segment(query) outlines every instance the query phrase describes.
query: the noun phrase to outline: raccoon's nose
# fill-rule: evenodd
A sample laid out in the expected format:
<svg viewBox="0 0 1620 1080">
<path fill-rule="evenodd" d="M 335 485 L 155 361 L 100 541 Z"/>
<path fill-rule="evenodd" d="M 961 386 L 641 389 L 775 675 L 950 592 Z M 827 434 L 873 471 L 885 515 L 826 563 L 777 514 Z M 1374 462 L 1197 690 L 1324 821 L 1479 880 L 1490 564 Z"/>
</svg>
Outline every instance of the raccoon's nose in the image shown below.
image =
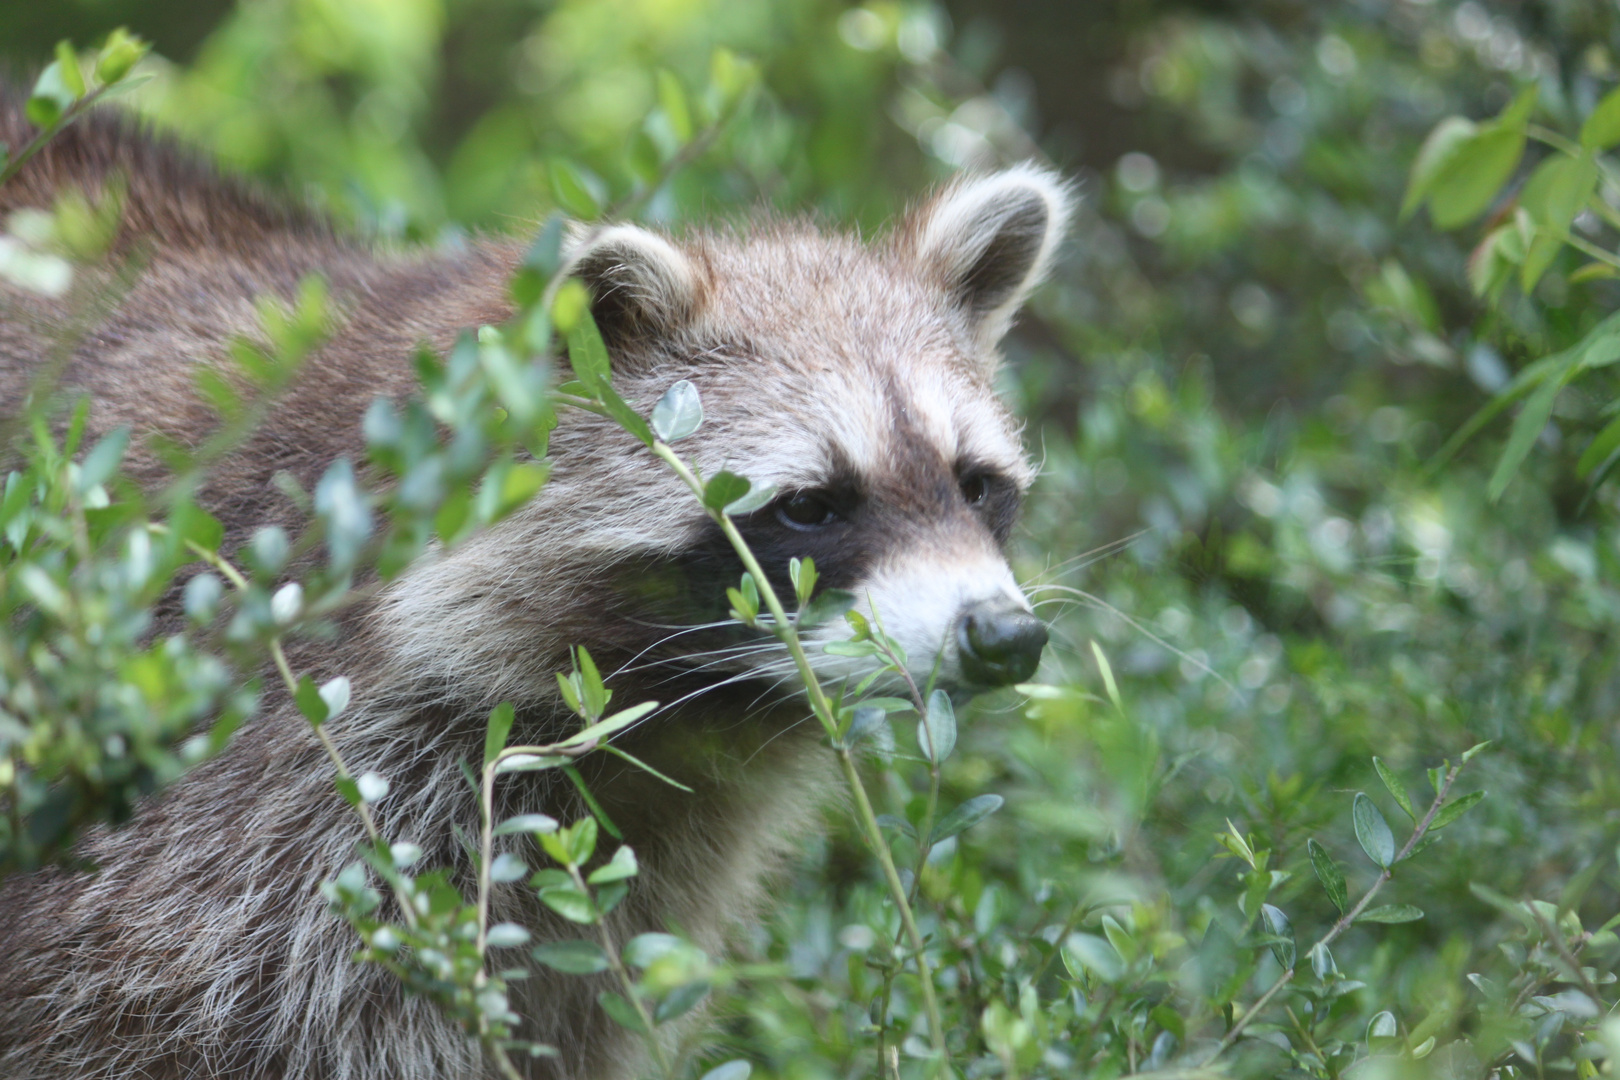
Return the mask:
<svg viewBox="0 0 1620 1080">
<path fill-rule="evenodd" d="M 957 635 L 963 676 L 970 682 L 986 686 L 1001 686 L 1027 681 L 1037 669 L 1042 651 L 1048 640 L 1048 630 L 1040 620 L 1008 599 L 998 598 L 977 603 L 964 612 L 957 626 Z"/>
</svg>

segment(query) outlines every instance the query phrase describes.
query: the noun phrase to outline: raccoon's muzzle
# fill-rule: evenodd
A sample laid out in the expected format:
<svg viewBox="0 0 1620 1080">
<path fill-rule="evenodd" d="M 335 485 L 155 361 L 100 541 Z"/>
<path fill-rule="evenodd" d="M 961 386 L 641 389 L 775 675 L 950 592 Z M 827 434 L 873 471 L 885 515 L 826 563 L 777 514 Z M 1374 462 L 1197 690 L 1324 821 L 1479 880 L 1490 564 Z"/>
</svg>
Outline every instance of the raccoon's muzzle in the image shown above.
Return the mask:
<svg viewBox="0 0 1620 1080">
<path fill-rule="evenodd" d="M 1004 686 L 1026 681 L 1035 673 L 1049 636 L 1046 626 L 1036 617 L 1007 599 L 999 597 L 974 604 L 963 613 L 957 624 L 957 636 L 962 674 L 968 682 L 984 686 Z"/>
</svg>

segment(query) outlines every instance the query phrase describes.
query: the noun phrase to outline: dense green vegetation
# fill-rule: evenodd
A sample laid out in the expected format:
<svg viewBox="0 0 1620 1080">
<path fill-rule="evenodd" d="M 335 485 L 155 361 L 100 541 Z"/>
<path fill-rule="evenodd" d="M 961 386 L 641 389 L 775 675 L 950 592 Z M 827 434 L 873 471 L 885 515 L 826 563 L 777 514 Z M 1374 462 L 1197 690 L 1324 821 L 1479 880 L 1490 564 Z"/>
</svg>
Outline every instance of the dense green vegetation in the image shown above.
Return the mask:
<svg viewBox="0 0 1620 1080">
<path fill-rule="evenodd" d="M 554 210 L 588 218 L 609 205 L 659 225 L 743 218 L 761 203 L 870 228 L 951 170 L 1044 155 L 1078 180 L 1086 202 L 1060 271 L 1015 331 L 1005 381 L 1044 468 L 1016 541 L 1016 565 L 1055 631 L 1035 692 L 981 699 L 940 771 L 942 807 L 994 793 L 1006 803 L 927 857 L 917 903 L 955 1069 L 964 1076 L 1597 1076 L 1620 1047 L 1620 1022 L 1607 1025 L 1620 942 L 1605 926 L 1620 910 L 1620 744 L 1616 740 L 1620 541 L 1612 340 L 1620 168 L 1604 154 L 1619 137 L 1620 17 L 1601 3 L 1366 0 L 1184 4 L 928 4 L 634 0 L 262 0 L 230 9 L 151 0 L 0 11 L 0 51 L 31 70 L 66 36 L 86 47 L 120 23 L 155 42 L 128 102 L 220 157 L 390 243 L 454 243 L 470 229 L 535 230 Z M 220 655 L 142 649 L 140 613 L 208 531 L 183 498 L 146 508 L 114 480 L 117 446 L 70 466 L 60 447 L 31 450 L 0 506 L 0 598 L 8 619 L 70 662 L 40 675 L 32 654 L 0 648 L 0 787 L 19 823 L 0 863 L 35 858 L 80 818 L 112 814 L 209 747 L 178 735 L 224 707 L 218 739 L 253 702 L 231 690 L 282 633 L 271 589 L 286 548 L 252 552 L 237 633 Z M 738 1058 L 766 1077 L 929 1076 L 930 1036 L 914 968 L 891 975 L 901 922 L 855 820 L 836 812 L 736 968 L 715 969 L 671 946 L 643 965 L 662 1002 L 698 981 L 714 987 L 705 1039 L 670 1069 L 688 1076 Z M 904 721 L 894 757 L 868 760 L 866 780 L 901 865 L 914 865 L 931 775 Z M 0 272 L 32 277 L 96 248 L 97 211 L 81 205 L 40 222 L 10 222 Z M 432 512 L 379 503 L 388 525 L 351 558 L 400 559 L 446 523 Z M 514 499 L 530 492 L 506 419 L 480 428 L 486 469 Z M 267 387 L 313 340 L 320 302 L 313 293 L 258 368 Z M 62 717 L 139 733 L 137 768 Z M 150 511 L 170 526 L 139 553 L 124 529 Z M 478 416 L 496 391 L 461 384 L 457 417 Z M 88 693 L 86 672 L 116 669 L 128 692 Z M 353 877 L 333 892 L 363 922 L 364 889 Z M 499 516 L 505 501 L 454 517 L 450 533 Z M 1426 818 L 1422 850 L 1381 873 Z M 331 497 L 320 526 L 342 531 L 344 498 Z M 342 695 L 300 698 L 323 719 Z M 113 630 L 81 650 L 91 616 Z M 219 597 L 187 595 L 205 622 Z M 62 593 L 97 601 L 51 609 Z"/>
</svg>

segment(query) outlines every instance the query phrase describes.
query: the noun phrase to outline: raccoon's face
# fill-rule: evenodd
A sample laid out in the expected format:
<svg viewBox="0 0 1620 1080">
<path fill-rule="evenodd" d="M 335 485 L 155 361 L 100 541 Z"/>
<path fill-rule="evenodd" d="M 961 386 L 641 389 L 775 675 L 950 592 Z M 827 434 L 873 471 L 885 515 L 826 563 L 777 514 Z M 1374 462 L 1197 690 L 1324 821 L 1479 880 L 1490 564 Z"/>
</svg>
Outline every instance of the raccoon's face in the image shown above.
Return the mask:
<svg viewBox="0 0 1620 1080">
<path fill-rule="evenodd" d="M 1048 267 L 1069 210 L 1069 193 L 1052 175 L 1028 167 L 958 183 L 910 215 L 890 239 L 873 245 L 795 225 L 676 245 L 641 229 L 614 226 L 581 245 L 573 265 L 593 286 L 596 313 L 614 357 L 616 386 L 645 411 L 678 378 L 697 385 L 706 415 L 698 432 L 674 447 L 709 476 L 724 468 L 778 492 L 769 504 L 733 519 L 790 611 L 789 559 L 813 558 L 820 586 L 854 593 L 857 610 L 901 645 L 915 682 L 986 688 L 1029 679 L 1048 636 L 1015 581 L 1003 552 L 1031 475 L 1016 422 L 992 391 L 998 344 L 1015 311 Z M 599 545 L 601 637 L 637 647 L 622 665 L 705 674 L 708 681 L 798 683 L 784 650 L 773 638 L 727 623 L 725 593 L 743 569 L 725 537 L 662 463 L 633 447 L 606 464 L 600 446 L 606 430 L 590 421 L 558 433 L 553 491 L 599 517 L 583 541 Z M 860 678 L 875 662 L 821 650 L 851 633 L 845 620 L 833 619 L 805 632 L 813 665 L 822 676 Z M 610 501 L 591 497 L 589 470 L 606 468 L 624 485 Z"/>
</svg>

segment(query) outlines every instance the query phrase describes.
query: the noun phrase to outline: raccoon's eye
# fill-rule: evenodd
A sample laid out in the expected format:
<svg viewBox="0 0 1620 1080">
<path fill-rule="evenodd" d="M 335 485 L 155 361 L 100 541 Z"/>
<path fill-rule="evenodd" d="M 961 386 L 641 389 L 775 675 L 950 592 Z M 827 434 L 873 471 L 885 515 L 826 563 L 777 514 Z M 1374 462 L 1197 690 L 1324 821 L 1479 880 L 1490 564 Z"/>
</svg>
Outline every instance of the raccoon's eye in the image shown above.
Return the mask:
<svg viewBox="0 0 1620 1080">
<path fill-rule="evenodd" d="M 959 482 L 960 489 L 965 500 L 970 505 L 979 505 L 991 494 L 991 480 L 986 474 L 978 473 L 962 477 Z"/>
<path fill-rule="evenodd" d="M 779 519 L 792 528 L 803 530 L 818 528 L 829 524 L 837 519 L 837 514 L 825 498 L 814 492 L 799 492 L 788 496 L 778 502 L 776 512 Z"/>
</svg>

